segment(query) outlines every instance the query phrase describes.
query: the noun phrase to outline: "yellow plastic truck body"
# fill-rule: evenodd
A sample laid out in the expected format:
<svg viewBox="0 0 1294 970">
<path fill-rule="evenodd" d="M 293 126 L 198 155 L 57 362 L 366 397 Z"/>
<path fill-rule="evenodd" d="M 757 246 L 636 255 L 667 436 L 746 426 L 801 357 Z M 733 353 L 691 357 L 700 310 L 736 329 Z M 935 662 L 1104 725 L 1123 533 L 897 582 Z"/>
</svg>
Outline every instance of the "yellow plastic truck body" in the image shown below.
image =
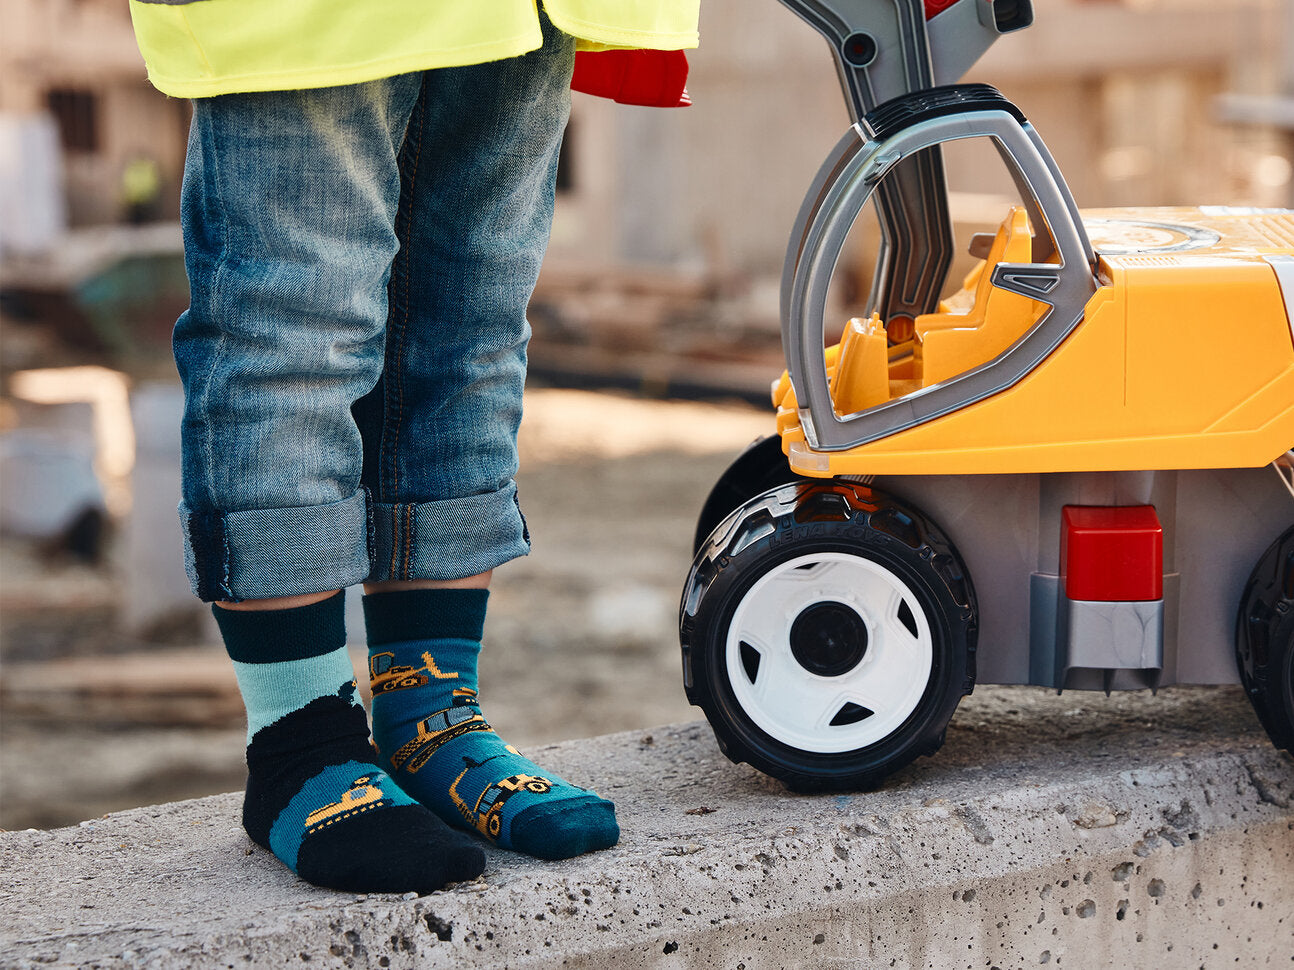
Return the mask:
<svg viewBox="0 0 1294 970">
<path fill-rule="evenodd" d="M 1073 333 L 1017 383 L 987 398 L 880 439 L 842 451 L 813 451 L 806 446 L 793 391 L 785 376 L 774 389 L 779 429 L 792 471 L 805 476 L 1003 473 L 1249 467 L 1264 466 L 1294 446 L 1294 336 L 1289 309 L 1294 302 L 1294 260 L 1285 271 L 1282 259 L 1294 257 L 1294 213 L 1206 208 L 1098 210 L 1083 215 L 1097 255 L 1097 288 Z M 852 321 L 840 346 L 826 351 L 836 410 L 842 415 L 905 395 L 994 358 L 1030 327 L 1046 307 L 986 284 L 992 265 L 981 264 L 937 313 L 918 318 L 912 342 L 887 350 L 888 368 L 879 365 L 878 342 L 885 339 L 877 321 Z M 989 256 L 1020 246 L 1021 210 L 1008 213 Z"/>
</svg>

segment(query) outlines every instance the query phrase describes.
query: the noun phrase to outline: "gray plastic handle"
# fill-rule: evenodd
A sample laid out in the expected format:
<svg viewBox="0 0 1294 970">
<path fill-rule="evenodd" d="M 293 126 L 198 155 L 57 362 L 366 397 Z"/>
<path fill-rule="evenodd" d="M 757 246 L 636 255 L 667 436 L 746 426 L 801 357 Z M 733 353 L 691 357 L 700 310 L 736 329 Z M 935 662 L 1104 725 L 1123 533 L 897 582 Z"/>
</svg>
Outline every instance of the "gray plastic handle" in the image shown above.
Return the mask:
<svg viewBox="0 0 1294 970">
<path fill-rule="evenodd" d="M 836 451 L 854 447 L 907 429 L 987 397 L 1015 384 L 1055 349 L 1081 320 L 1085 305 L 1095 291 L 1094 257 L 1072 198 L 1049 152 L 1031 125 L 1002 109 L 978 109 L 917 121 L 877 141 L 865 124 L 853 126 L 823 165 L 801 209 L 788 250 L 783 279 L 783 341 L 807 445 L 817 451 Z M 1037 234 L 1049 238 L 1060 263 L 1001 264 L 994 270 L 993 284 L 1047 303 L 1050 307 L 1024 336 L 994 360 L 948 380 L 854 414 L 839 416 L 834 412 L 823 355 L 825 306 L 829 283 L 849 228 L 888 173 L 905 158 L 941 143 L 975 137 L 990 137 L 1012 174 Z"/>
</svg>

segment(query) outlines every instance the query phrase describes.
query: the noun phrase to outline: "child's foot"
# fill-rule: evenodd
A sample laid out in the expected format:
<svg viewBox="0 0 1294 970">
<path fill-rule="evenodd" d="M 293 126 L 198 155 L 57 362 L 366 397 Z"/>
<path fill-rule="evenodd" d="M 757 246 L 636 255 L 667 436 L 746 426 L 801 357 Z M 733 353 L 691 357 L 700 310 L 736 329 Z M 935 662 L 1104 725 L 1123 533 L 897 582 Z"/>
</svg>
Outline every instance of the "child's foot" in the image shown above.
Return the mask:
<svg viewBox="0 0 1294 970">
<path fill-rule="evenodd" d="M 447 822 L 477 831 L 500 846 L 547 859 L 561 859 L 612 846 L 620 837 L 613 804 L 536 766 L 495 734 L 482 716 L 478 703 L 476 670 L 487 595 L 486 590 L 438 589 L 373 594 L 364 598 L 369 637 L 375 739 L 384 763 L 399 785 Z"/>
<path fill-rule="evenodd" d="M 302 878 L 318 886 L 356 892 L 431 892 L 451 882 L 476 878 L 485 868 L 481 847 L 450 828 L 398 788 L 375 763 L 365 712 L 356 697 L 356 687 L 341 628 L 341 594 L 333 599 L 297 610 L 243 612 L 215 609 L 247 707 L 249 727 L 247 755 L 249 774 L 242 821 L 249 835 Z M 322 654 L 310 655 L 318 644 L 342 643 Z M 281 659 L 265 660 L 268 653 Z"/>
</svg>

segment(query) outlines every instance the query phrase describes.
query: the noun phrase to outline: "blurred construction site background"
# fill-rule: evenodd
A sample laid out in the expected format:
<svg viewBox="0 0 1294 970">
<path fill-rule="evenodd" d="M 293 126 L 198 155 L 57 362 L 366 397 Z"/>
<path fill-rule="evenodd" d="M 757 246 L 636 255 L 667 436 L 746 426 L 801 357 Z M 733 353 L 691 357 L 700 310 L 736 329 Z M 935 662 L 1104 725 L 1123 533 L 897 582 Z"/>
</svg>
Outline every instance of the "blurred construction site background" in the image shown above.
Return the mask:
<svg viewBox="0 0 1294 970">
<path fill-rule="evenodd" d="M 148 86 L 123 0 L 0 0 L 0 782 L 0 828 L 61 825 L 121 807 L 236 788 L 242 782 L 242 711 L 208 612 L 189 596 L 181 565 L 177 519 L 179 386 L 169 357 L 169 328 L 187 300 L 178 223 L 178 193 L 190 107 Z M 519 483 L 537 545 L 530 558 L 501 569 L 493 596 L 483 685 L 499 731 L 526 745 L 692 718 L 679 683 L 674 617 L 697 509 L 728 459 L 754 436 L 772 430 L 764 399 L 781 365 L 776 291 L 790 223 L 818 165 L 850 121 L 824 41 L 774 0 L 704 0 L 701 49 L 691 54 L 691 109 L 633 109 L 577 95 L 562 157 L 552 246 L 532 306 L 532 370 Z M 1022 108 L 1054 152 L 1080 206 L 1201 204 L 1294 205 L 1294 4 L 1287 0 L 1036 0 L 1035 26 L 1002 39 L 967 76 L 996 85 Z M 947 164 L 957 236 L 994 227 L 1009 199 L 992 160 L 970 153 Z M 868 291 L 876 240 L 863 228 L 845 253 L 833 295 L 842 322 Z"/>
</svg>

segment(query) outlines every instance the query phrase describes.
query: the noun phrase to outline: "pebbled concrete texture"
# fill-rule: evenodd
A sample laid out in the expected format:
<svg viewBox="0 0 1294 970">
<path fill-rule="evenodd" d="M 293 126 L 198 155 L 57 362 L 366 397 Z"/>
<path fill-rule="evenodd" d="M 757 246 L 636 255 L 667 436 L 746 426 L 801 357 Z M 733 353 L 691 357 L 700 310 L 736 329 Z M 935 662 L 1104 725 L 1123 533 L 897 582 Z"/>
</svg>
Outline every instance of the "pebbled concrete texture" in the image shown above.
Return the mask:
<svg viewBox="0 0 1294 970">
<path fill-rule="evenodd" d="M 900 772 L 882 792 L 804 797 L 722 756 L 703 722 L 572 742 L 528 752 L 547 766 L 616 800 L 624 834 L 619 847 L 554 865 L 494 850 L 484 878 L 424 897 L 357 896 L 309 888 L 247 839 L 240 827 L 238 793 L 127 811 L 59 830 L 0 833 L 0 965 L 7 967 L 383 967 L 762 968 L 1217 967 L 1290 966 L 1294 950 L 1294 759 L 1272 748 L 1236 688 L 1179 688 L 1150 695 L 1055 695 L 1033 688 L 979 688 L 958 713 L 943 751 Z"/>
</svg>

